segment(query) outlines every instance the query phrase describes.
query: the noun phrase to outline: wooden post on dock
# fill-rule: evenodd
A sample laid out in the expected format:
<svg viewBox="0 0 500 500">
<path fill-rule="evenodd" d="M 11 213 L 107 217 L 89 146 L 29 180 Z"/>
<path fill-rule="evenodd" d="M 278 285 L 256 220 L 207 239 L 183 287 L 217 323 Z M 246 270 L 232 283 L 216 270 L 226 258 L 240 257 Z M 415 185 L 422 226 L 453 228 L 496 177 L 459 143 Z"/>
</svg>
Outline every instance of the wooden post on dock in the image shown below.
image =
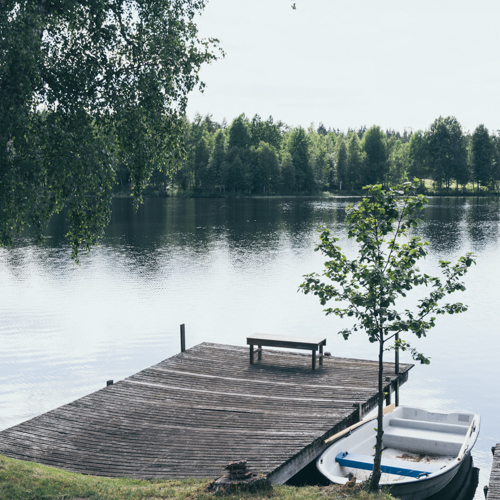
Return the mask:
<svg viewBox="0 0 500 500">
<path fill-rule="evenodd" d="M 398 407 L 399 405 L 399 349 L 400 348 L 396 347 L 395 352 L 395 373 L 397 377 L 395 383 L 395 406 Z M 399 339 L 399 333 L 396 333 L 396 338 L 395 336 L 396 343 Z"/>
<path fill-rule="evenodd" d="M 493 459 L 492 468 L 490 474 L 489 484 L 483 488 L 485 496 L 488 500 L 500 500 L 500 444 L 495 445 L 491 449 L 493 455 Z"/>
<path fill-rule="evenodd" d="M 388 385 L 388 390 L 385 397 L 386 401 L 386 406 L 389 406 L 391 403 L 391 397 L 392 387 L 392 383 Z M 385 380 L 387 382 L 391 382 L 391 377 L 386 377 Z"/>
<path fill-rule="evenodd" d="M 353 403 L 353 407 L 356 408 L 358 408 L 357 422 L 361 421 L 363 417 L 363 408 L 361 403 Z"/>
<path fill-rule="evenodd" d="M 181 352 L 185 352 L 185 324 L 181 324 L 180 327 L 180 338 L 181 348 Z"/>
</svg>

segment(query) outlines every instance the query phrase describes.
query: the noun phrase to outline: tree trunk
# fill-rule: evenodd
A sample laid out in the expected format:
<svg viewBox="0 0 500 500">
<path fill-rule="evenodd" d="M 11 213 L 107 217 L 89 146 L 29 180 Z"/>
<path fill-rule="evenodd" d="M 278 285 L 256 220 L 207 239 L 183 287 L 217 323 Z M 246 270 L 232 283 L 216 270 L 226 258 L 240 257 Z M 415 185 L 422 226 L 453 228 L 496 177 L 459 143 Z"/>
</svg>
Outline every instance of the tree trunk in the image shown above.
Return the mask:
<svg viewBox="0 0 500 500">
<path fill-rule="evenodd" d="M 381 476 L 381 463 L 383 443 L 383 406 L 384 402 L 383 381 L 383 356 L 384 350 L 383 333 L 380 333 L 379 348 L 379 359 L 378 382 L 378 405 L 377 428 L 377 432 L 373 470 L 371 478 L 370 487 L 370 492 L 377 492 L 379 489 L 379 484 Z"/>
</svg>

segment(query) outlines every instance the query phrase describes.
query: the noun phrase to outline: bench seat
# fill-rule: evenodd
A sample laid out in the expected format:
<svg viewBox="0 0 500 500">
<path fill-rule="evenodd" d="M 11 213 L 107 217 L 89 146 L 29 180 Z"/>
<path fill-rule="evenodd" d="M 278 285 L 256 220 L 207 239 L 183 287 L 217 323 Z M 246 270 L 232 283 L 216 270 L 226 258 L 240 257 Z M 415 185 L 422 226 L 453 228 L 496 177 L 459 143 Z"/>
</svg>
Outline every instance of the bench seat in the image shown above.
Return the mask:
<svg viewBox="0 0 500 500">
<path fill-rule="evenodd" d="M 392 419 L 391 424 L 384 429 L 383 442 L 385 447 L 406 450 L 410 452 L 417 453 L 434 455 L 457 456 L 463 443 L 465 434 L 467 429 L 457 425 L 431 422 L 423 422 L 400 419 Z"/>
<path fill-rule="evenodd" d="M 326 338 L 318 337 L 314 338 L 297 336 L 293 336 L 266 334 L 255 334 L 247 337 L 247 343 L 250 347 L 250 364 L 254 364 L 254 346 L 257 345 L 258 360 L 262 360 L 262 346 L 277 347 L 310 350 L 312 353 L 312 369 L 314 370 L 316 366 L 316 357 L 319 357 L 319 365 L 323 365 L 323 348 L 326 344 Z M 318 355 L 316 355 L 316 351 L 320 351 Z"/>
<path fill-rule="evenodd" d="M 391 418 L 390 427 L 398 427 L 412 429 L 418 429 L 430 431 L 457 434 L 464 436 L 467 432 L 469 426 L 428 421 L 399 418 Z"/>
</svg>

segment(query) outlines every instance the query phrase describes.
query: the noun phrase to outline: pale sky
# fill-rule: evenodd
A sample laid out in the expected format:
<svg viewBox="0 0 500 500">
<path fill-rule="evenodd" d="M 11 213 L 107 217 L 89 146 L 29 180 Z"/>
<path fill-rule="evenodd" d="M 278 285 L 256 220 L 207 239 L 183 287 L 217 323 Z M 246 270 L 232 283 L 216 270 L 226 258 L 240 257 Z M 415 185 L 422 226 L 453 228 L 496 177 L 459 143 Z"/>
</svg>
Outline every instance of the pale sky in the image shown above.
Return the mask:
<svg viewBox="0 0 500 500">
<path fill-rule="evenodd" d="M 187 115 L 192 119 L 196 112 L 210 114 L 219 122 L 225 117 L 229 123 L 242 112 L 251 118 L 256 113 L 266 120 L 269 115 L 290 125 L 307 127 L 312 123 L 343 130 L 376 124 L 385 129 L 426 129 L 439 116 L 455 116 L 465 129 L 471 131 L 482 122 L 492 131 L 500 128 L 500 0 L 296 0 L 297 10 L 291 8 L 291 0 L 210 0 L 198 22 L 201 36 L 219 38 L 227 56 L 202 69 L 201 76 L 208 86 L 203 94 L 192 92 Z"/>
</svg>

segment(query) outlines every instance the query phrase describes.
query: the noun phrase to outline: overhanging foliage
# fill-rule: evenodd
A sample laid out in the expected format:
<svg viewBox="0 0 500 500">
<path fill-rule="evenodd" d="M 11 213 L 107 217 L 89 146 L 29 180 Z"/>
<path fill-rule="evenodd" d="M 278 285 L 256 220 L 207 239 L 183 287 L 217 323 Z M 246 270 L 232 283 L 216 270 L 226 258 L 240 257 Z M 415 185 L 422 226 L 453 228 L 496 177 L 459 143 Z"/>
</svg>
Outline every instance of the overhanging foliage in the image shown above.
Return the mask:
<svg viewBox="0 0 500 500">
<path fill-rule="evenodd" d="M 9 246 L 25 225 L 32 227 L 38 240 L 42 239 L 42 229 L 53 214 L 61 211 L 66 205 L 72 256 L 77 260 L 81 249 L 88 250 L 97 240 L 109 220 L 112 190 L 117 162 L 125 163 L 131 175 L 136 203 L 140 203 L 142 190 L 155 168 L 165 168 L 182 149 L 181 135 L 188 93 L 199 83 L 198 72 L 202 64 L 213 60 L 217 40 L 199 40 L 193 17 L 204 8 L 204 0 L 54 0 L 22 1 L 4 0 L 0 5 L 0 245 Z"/>
</svg>

